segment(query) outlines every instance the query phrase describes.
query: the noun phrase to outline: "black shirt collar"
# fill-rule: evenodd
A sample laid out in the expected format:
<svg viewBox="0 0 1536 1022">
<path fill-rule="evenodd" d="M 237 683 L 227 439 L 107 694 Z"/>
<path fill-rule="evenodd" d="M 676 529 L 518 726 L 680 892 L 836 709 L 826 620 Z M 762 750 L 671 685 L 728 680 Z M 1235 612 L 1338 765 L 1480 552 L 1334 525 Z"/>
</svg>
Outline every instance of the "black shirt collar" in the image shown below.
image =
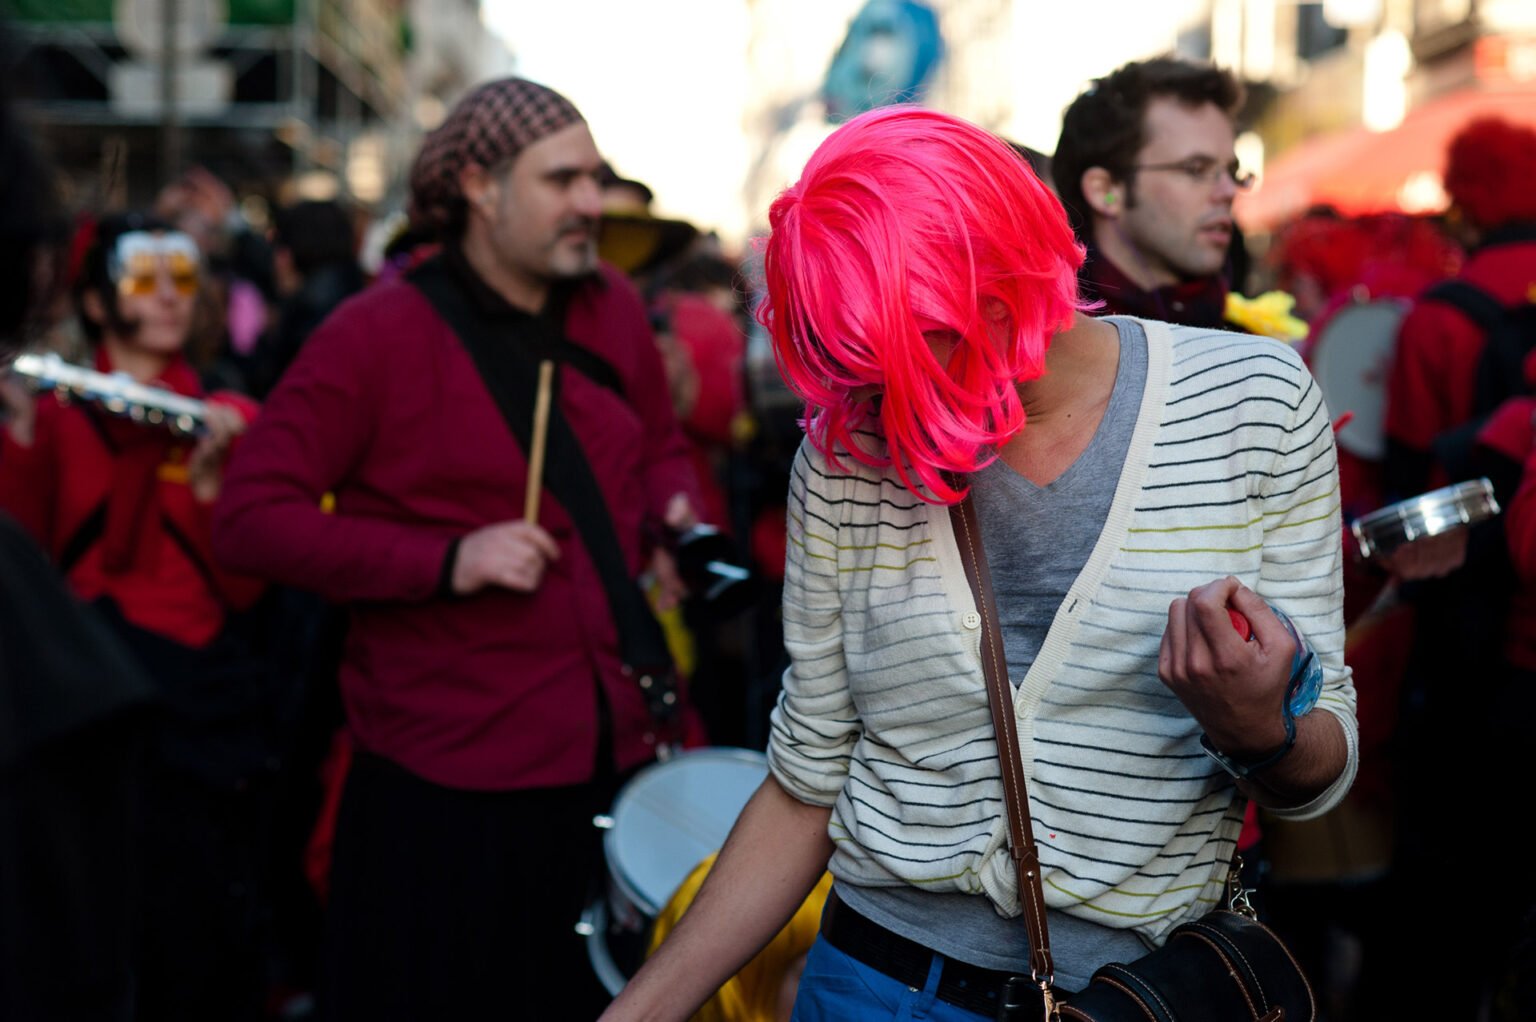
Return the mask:
<svg viewBox="0 0 1536 1022">
<path fill-rule="evenodd" d="M 1486 232 L 1478 244 L 1473 247 L 1472 252 L 1476 253 L 1488 248 L 1505 245 L 1527 243 L 1536 241 L 1536 221 L 1518 221 L 1501 225 Z"/>
<path fill-rule="evenodd" d="M 502 320 L 541 319 L 563 330 L 566 313 L 575 294 L 583 288 L 601 286 L 606 283 L 597 272 L 579 278 L 555 281 L 551 285 L 543 308 L 535 314 L 515 306 L 493 288 L 474 270 L 456 241 L 444 245 L 442 251 L 443 262 L 450 274 L 466 291 L 476 311 L 488 317 Z"/>
</svg>

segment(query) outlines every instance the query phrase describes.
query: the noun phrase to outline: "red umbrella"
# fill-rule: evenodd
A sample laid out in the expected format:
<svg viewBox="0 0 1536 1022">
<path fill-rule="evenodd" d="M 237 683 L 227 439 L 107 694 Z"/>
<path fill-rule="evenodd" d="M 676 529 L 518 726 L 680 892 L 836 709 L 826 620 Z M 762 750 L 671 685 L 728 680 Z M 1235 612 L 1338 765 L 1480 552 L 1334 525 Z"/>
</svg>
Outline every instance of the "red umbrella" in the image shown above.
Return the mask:
<svg viewBox="0 0 1536 1022">
<path fill-rule="evenodd" d="M 1471 120 L 1483 116 L 1497 116 L 1536 128 L 1536 86 L 1467 88 L 1412 109 L 1398 128 L 1378 134 L 1359 127 L 1314 138 L 1280 154 L 1266 169 L 1259 187 L 1239 196 L 1234 212 L 1246 232 L 1269 232 L 1313 205 L 1328 204 L 1347 215 L 1394 211 L 1420 213 L 1444 208 L 1443 194 L 1438 191 L 1447 146 L 1456 133 Z"/>
</svg>

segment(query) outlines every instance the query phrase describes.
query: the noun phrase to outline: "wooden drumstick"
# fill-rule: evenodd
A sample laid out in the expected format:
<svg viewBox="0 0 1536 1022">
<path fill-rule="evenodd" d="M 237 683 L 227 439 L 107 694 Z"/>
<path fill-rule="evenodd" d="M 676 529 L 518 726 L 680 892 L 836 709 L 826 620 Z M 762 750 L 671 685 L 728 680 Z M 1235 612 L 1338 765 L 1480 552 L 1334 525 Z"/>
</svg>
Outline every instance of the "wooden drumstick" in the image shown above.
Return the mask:
<svg viewBox="0 0 1536 1022">
<path fill-rule="evenodd" d="M 544 360 L 540 363 L 538 385 L 534 413 L 525 499 L 524 520 L 533 523 L 537 522 L 542 484 L 552 387 L 554 364 L 552 360 Z"/>
</svg>

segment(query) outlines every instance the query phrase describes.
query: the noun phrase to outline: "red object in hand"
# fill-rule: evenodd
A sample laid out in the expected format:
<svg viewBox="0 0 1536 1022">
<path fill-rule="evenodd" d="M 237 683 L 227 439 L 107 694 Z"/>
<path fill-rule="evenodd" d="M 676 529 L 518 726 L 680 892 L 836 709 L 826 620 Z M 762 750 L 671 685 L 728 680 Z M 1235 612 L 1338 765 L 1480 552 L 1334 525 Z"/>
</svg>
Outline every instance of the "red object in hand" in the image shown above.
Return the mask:
<svg viewBox="0 0 1536 1022">
<path fill-rule="evenodd" d="M 1253 640 L 1254 636 L 1250 622 L 1241 612 L 1229 607 L 1228 612 L 1231 622 L 1238 633 L 1247 641 Z"/>
</svg>

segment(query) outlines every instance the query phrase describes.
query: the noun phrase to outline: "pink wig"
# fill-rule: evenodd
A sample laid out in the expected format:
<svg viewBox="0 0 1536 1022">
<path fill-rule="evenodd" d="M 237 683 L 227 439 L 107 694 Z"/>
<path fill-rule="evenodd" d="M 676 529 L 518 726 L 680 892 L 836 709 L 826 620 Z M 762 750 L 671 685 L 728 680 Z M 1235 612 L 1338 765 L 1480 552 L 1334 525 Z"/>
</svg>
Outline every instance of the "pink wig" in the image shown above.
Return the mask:
<svg viewBox="0 0 1536 1022">
<path fill-rule="evenodd" d="M 839 451 L 879 468 L 892 463 L 906 488 L 926 501 L 949 503 L 962 496 L 942 474 L 971 472 L 995 457 L 995 448 L 1024 426 L 1025 413 L 1015 385 L 1043 374 L 1047 342 L 1078 310 L 1076 272 L 1083 258 L 1060 204 L 1010 146 L 978 127 L 941 113 L 900 106 L 866 112 L 835 131 L 813 154 L 799 182 L 785 191 L 769 209 L 771 233 L 763 245 L 767 300 L 759 310 L 787 382 L 806 403 L 809 440 L 836 465 Z M 956 344 L 945 366 L 931 352 L 924 333 L 950 331 Z M 854 436 L 862 428 L 877 428 L 887 443 L 884 457 Z M 882 396 L 874 403 L 855 393 L 872 385 Z"/>
</svg>

